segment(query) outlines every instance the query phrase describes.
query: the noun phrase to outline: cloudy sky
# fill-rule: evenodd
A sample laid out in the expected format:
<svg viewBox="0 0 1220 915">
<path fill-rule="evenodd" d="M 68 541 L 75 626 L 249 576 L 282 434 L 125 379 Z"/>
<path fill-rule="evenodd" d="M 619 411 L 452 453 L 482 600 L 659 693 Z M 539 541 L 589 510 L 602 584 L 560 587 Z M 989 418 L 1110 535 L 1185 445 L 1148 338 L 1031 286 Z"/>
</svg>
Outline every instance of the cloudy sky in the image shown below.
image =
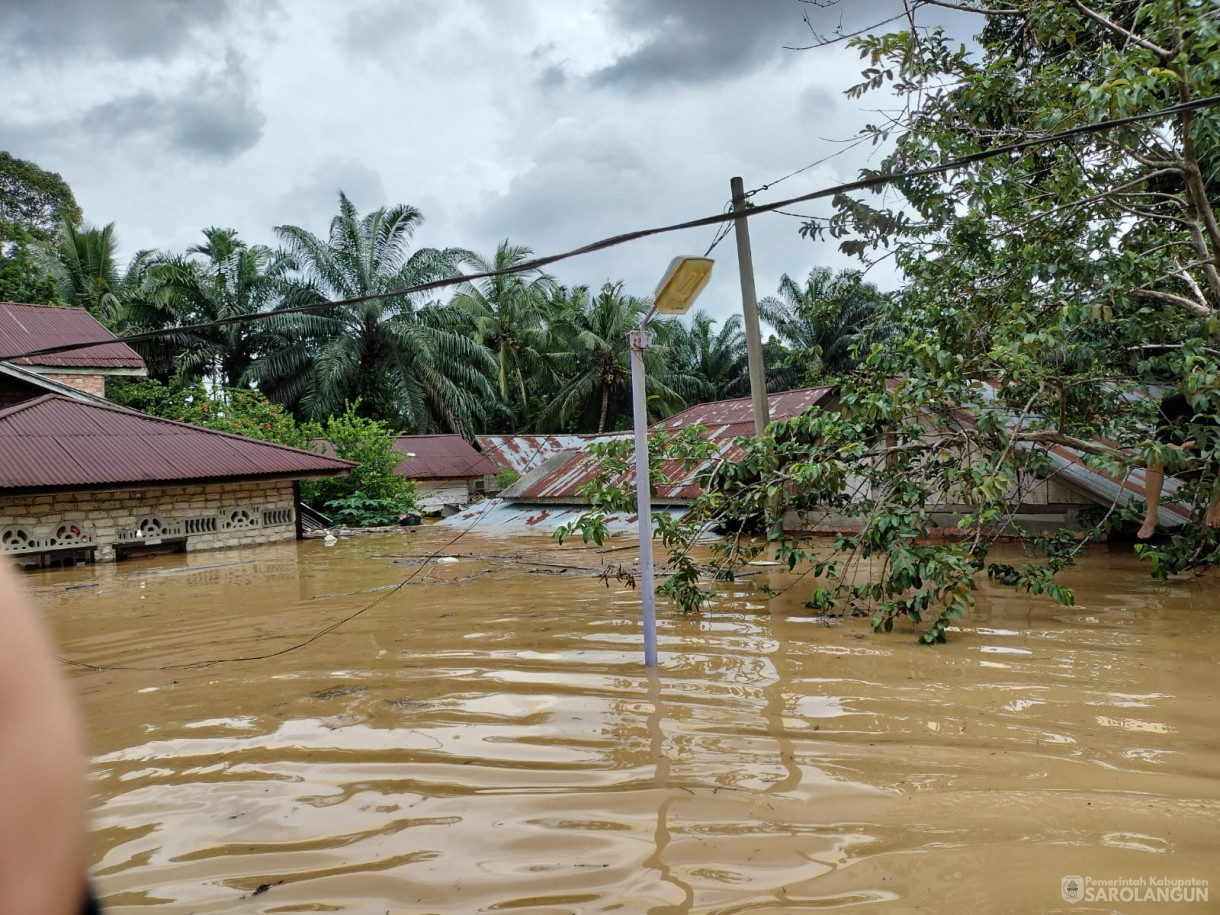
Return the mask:
<svg viewBox="0 0 1220 915">
<path fill-rule="evenodd" d="M 789 50 L 815 41 L 804 15 L 822 35 L 864 28 L 901 12 L 901 0 L 739 0 L 350 0 L 6 0 L 0 7 L 0 81 L 7 95 L 0 116 L 0 148 L 64 175 L 91 223 L 116 222 L 125 257 L 140 248 L 184 249 L 206 225 L 234 227 L 249 240 L 274 244 L 274 225 L 297 224 L 323 235 L 342 187 L 362 212 L 385 204 L 412 203 L 426 215 L 418 244 L 467 247 L 489 255 L 504 237 L 548 255 L 629 230 L 679 222 L 722 211 L 735 174 L 753 189 L 842 150 L 882 102 L 844 99 L 862 64 L 842 43 L 812 50 Z M 552 272 L 567 284 L 624 280 L 630 293 L 649 295 L 672 255 L 703 254 L 715 233 L 709 228 L 640 242 L 559 265 Z M 851 265 L 831 244 L 801 240 L 796 218 L 770 214 L 751 221 L 759 295 L 772 293 L 782 272 L 801 277 L 814 265 Z M 876 151 L 861 146 L 760 193 L 759 201 L 782 199 L 851 179 Z M 717 273 L 700 305 L 720 317 L 741 308 L 732 235 L 716 249 Z M 943 11 L 919 11 L 920 25 L 947 19 Z M 896 281 L 883 267 L 873 277 L 884 288 Z M 825 207 L 798 211 L 825 216 Z"/>
</svg>

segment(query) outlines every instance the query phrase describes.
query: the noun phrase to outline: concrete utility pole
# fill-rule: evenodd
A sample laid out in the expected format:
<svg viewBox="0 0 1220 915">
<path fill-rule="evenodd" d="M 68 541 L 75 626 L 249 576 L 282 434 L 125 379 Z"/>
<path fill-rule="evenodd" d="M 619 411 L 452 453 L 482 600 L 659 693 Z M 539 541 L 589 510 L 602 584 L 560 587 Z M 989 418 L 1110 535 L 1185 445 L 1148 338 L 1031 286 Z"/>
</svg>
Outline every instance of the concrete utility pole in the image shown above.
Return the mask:
<svg viewBox="0 0 1220 915">
<path fill-rule="evenodd" d="M 744 216 L 747 206 L 742 177 L 735 177 L 731 179 L 732 202 L 734 213 L 741 214 L 735 221 L 735 225 L 743 306 L 743 312 L 748 354 L 749 375 L 756 434 L 761 435 L 769 422 L 768 401 L 751 250 L 747 217 Z"/>
</svg>

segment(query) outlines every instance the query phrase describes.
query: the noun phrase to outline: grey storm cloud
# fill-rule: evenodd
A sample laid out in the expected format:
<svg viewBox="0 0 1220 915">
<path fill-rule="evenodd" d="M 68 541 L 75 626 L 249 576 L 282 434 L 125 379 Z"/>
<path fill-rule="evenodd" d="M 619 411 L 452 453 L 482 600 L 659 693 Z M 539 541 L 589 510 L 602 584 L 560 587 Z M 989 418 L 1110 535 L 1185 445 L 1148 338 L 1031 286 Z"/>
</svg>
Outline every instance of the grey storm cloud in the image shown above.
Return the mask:
<svg viewBox="0 0 1220 915">
<path fill-rule="evenodd" d="M 83 50 L 121 59 L 155 58 L 166 59 L 177 56 L 198 29 L 213 29 L 226 21 L 238 4 L 237 0 L 4 0 L 0 23 L 0 38 L 8 54 L 21 61 L 38 61 L 50 56 L 62 57 L 64 53 Z"/>
<path fill-rule="evenodd" d="M 618 27 L 630 35 L 640 36 L 643 42 L 609 66 L 593 74 L 593 84 L 636 90 L 664 84 L 714 81 L 734 77 L 775 61 L 785 48 L 806 47 L 904 13 L 902 0 L 721 0 L 619 0 L 608 8 Z"/>
<path fill-rule="evenodd" d="M 231 52 L 220 69 L 196 74 L 181 91 L 168 96 L 145 91 L 106 102 L 91 109 L 81 118 L 81 124 L 90 135 L 120 142 L 135 136 L 154 136 L 180 152 L 205 158 L 231 158 L 254 146 L 262 136 L 265 117 L 254 101 L 248 69 L 240 56 Z"/>
<path fill-rule="evenodd" d="M 535 84 L 541 91 L 548 91 L 562 88 L 567 82 L 566 65 L 558 64 L 545 67 L 536 79 Z"/>
<path fill-rule="evenodd" d="M 436 22 L 445 10 L 438 0 L 377 0 L 351 10 L 341 32 L 341 40 L 351 53 L 393 57 L 398 54 L 420 33 Z"/>
</svg>

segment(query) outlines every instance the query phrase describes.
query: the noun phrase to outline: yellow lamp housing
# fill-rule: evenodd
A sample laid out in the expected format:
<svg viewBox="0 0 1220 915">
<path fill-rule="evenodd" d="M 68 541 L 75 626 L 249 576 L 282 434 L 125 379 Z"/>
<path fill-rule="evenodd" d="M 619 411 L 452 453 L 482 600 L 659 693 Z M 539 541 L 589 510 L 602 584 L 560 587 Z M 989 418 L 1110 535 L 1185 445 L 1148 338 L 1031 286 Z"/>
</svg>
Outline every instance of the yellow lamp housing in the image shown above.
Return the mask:
<svg viewBox="0 0 1220 915">
<path fill-rule="evenodd" d="M 654 295 L 654 307 L 657 312 L 668 315 L 681 315 L 686 313 L 710 280 L 714 263 L 713 259 L 702 257 L 678 256 L 671 261 Z"/>
</svg>

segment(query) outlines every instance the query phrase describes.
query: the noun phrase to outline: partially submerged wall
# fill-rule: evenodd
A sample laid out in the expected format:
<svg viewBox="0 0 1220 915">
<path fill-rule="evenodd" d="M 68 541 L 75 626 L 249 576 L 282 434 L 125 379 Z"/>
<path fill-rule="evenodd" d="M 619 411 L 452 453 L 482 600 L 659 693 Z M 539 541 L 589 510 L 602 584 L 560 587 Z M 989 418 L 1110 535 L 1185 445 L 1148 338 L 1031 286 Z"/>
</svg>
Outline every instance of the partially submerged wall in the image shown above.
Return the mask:
<svg viewBox="0 0 1220 915">
<path fill-rule="evenodd" d="M 197 550 L 242 546 L 291 540 L 296 536 L 293 484 L 291 480 L 255 483 L 223 484 L 48 495 L 0 496 L 0 557 L 24 564 L 46 564 L 61 555 L 110 562 L 119 554 L 157 547 Z"/>
</svg>

